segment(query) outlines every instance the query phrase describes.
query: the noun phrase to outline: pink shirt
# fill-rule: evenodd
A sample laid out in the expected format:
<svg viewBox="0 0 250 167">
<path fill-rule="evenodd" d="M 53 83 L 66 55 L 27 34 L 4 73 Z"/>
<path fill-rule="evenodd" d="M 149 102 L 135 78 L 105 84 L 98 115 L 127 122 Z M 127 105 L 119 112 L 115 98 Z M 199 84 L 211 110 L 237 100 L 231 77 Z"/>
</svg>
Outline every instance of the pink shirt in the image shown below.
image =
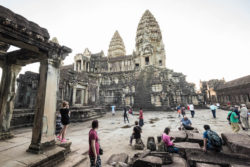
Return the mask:
<svg viewBox="0 0 250 167">
<path fill-rule="evenodd" d="M 95 142 L 96 154 L 99 155 L 99 146 L 97 132 L 93 129 L 91 129 L 89 133 L 89 154 L 90 156 L 94 156 L 94 154 L 91 147 L 91 140 L 95 140 Z"/>
<path fill-rule="evenodd" d="M 165 133 L 163 133 L 162 138 L 163 141 L 167 147 L 169 146 L 173 146 L 173 142 L 170 140 L 170 136 L 169 136 Z"/>
<path fill-rule="evenodd" d="M 139 112 L 139 119 L 143 119 L 143 111 L 141 109 Z"/>
</svg>

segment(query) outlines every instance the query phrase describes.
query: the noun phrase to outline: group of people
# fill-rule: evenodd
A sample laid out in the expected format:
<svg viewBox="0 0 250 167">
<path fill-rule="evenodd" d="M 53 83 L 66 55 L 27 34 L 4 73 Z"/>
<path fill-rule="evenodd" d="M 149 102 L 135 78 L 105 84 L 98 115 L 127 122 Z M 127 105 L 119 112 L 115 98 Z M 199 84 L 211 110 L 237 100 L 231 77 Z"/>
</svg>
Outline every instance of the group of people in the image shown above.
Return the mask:
<svg viewBox="0 0 250 167">
<path fill-rule="evenodd" d="M 177 109 L 178 115 L 178 117 L 181 117 L 182 114 L 183 118 L 186 114 L 186 107 L 183 105 L 178 105 L 176 109 Z M 190 111 L 192 117 L 193 119 L 195 114 L 194 105 L 193 104 L 189 104 L 188 106 L 187 104 L 187 110 Z"/>
<path fill-rule="evenodd" d="M 233 107 L 230 107 L 230 109 L 227 116 L 227 120 L 228 120 L 230 125 L 231 125 L 233 132 L 237 133 L 240 129 L 240 127 L 244 130 L 248 131 L 247 130 L 249 129 L 249 125 L 248 121 L 249 113 L 247 108 L 245 104 L 242 104 L 241 107 L 237 106 L 237 105 Z"/>
</svg>

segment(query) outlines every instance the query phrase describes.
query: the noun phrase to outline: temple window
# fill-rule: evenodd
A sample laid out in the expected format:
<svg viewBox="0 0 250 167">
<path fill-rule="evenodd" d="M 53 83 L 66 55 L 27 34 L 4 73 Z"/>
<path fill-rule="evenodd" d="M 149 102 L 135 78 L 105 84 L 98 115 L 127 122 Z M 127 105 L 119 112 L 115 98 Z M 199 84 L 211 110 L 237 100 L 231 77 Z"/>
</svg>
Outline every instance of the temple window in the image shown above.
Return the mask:
<svg viewBox="0 0 250 167">
<path fill-rule="evenodd" d="M 149 57 L 145 57 L 145 65 L 149 65 Z"/>
<path fill-rule="evenodd" d="M 162 66 L 162 60 L 159 60 L 159 66 Z"/>
</svg>

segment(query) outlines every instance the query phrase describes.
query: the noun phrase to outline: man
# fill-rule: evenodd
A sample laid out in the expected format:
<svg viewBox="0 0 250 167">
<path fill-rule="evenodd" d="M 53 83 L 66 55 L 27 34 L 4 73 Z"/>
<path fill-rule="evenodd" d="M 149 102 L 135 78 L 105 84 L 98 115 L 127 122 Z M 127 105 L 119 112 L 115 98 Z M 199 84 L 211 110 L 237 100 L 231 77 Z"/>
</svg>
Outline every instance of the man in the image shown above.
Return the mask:
<svg viewBox="0 0 250 167">
<path fill-rule="evenodd" d="M 240 127 L 244 130 L 245 130 L 245 129 L 242 124 L 241 121 L 240 113 L 239 108 L 239 106 L 237 105 L 235 105 L 234 112 L 237 114 L 238 118 L 238 123 Z"/>
<path fill-rule="evenodd" d="M 222 141 L 220 137 L 219 137 L 217 133 L 211 130 L 209 125 L 204 125 L 205 132 L 203 134 L 203 142 L 204 146 L 203 147 L 203 151 L 211 150 L 215 151 L 220 152 L 222 148 Z"/>
<path fill-rule="evenodd" d="M 230 120 L 231 125 L 233 132 L 237 133 L 240 129 L 239 125 L 239 121 L 238 116 L 233 107 L 231 107 L 229 112 L 228 115 L 228 116 Z"/>
<path fill-rule="evenodd" d="M 191 121 L 186 117 L 188 116 L 184 116 L 184 118 L 182 118 L 181 122 L 183 127 L 187 130 L 193 130 L 194 128 L 190 125 L 192 125 Z"/>
<path fill-rule="evenodd" d="M 194 118 L 195 111 L 194 110 L 194 106 L 195 105 L 191 104 L 189 106 L 192 118 Z"/>
<path fill-rule="evenodd" d="M 112 116 L 116 115 L 115 114 L 115 106 L 113 105 L 111 106 L 112 110 Z"/>
<path fill-rule="evenodd" d="M 241 107 L 240 111 L 240 115 L 242 123 L 243 124 L 246 131 L 249 129 L 248 116 L 248 109 L 247 109 L 245 104 L 242 104 Z"/>
<path fill-rule="evenodd" d="M 125 106 L 124 109 L 124 122 L 125 124 L 127 119 L 128 122 L 129 123 L 128 115 L 127 114 L 127 110 Z"/>
<path fill-rule="evenodd" d="M 130 145 L 132 145 L 133 138 L 134 139 L 140 139 L 141 137 L 142 130 L 140 126 L 138 126 L 138 121 L 135 121 L 135 127 L 133 128 L 133 132 L 131 137 L 130 138 Z"/>
<path fill-rule="evenodd" d="M 216 110 L 217 108 L 213 103 L 210 107 L 211 112 L 212 110 L 213 118 L 216 118 Z"/>
<path fill-rule="evenodd" d="M 139 113 L 139 125 L 141 128 L 144 124 L 144 121 L 143 112 L 142 108 L 140 108 Z"/>
</svg>

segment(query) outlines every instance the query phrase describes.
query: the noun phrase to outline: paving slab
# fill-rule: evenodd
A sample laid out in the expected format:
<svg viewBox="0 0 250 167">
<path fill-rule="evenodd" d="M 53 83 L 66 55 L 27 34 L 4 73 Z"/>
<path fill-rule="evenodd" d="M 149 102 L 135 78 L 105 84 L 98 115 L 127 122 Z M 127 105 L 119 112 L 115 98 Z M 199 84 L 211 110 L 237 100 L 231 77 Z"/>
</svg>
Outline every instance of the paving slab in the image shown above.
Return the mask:
<svg viewBox="0 0 250 167">
<path fill-rule="evenodd" d="M 225 142 L 228 147 L 229 147 L 232 152 L 237 153 L 245 154 L 250 156 L 250 136 L 247 134 L 243 134 L 227 133 L 222 133 L 222 138 Z"/>
<path fill-rule="evenodd" d="M 209 164 L 203 163 L 196 163 L 196 167 L 220 167 L 220 165 Z"/>
<path fill-rule="evenodd" d="M 171 155 L 173 163 L 171 164 L 166 165 L 162 165 L 162 167 L 188 167 L 187 161 L 183 158 L 178 155 L 173 155 L 172 157 Z"/>
<path fill-rule="evenodd" d="M 198 143 L 201 147 L 203 144 L 203 135 L 199 133 L 197 133 L 187 132 L 187 136 L 188 136 L 186 141 L 189 142 Z"/>
<path fill-rule="evenodd" d="M 175 142 L 182 142 L 186 141 L 187 137 L 187 133 L 184 131 L 170 131 L 169 136 L 176 138 L 175 139 L 174 143 Z"/>
</svg>

